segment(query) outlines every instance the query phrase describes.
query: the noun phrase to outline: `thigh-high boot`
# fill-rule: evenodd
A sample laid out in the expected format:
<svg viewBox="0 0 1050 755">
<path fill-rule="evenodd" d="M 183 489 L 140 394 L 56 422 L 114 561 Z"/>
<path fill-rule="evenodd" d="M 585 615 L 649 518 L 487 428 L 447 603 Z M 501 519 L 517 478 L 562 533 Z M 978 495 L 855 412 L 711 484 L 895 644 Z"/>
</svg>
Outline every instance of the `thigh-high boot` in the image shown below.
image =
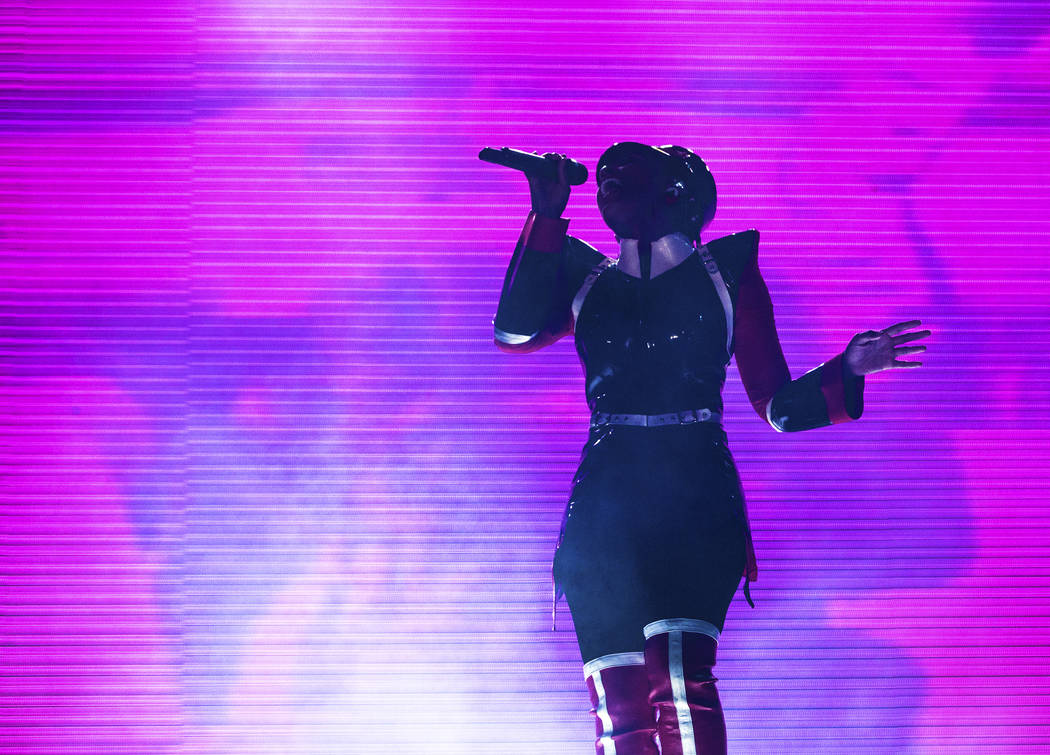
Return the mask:
<svg viewBox="0 0 1050 755">
<path fill-rule="evenodd" d="M 596 755 L 659 755 L 655 740 L 655 723 L 649 701 L 649 685 L 643 652 L 631 652 L 606 655 L 587 662 L 583 667 L 596 721 Z"/>
<path fill-rule="evenodd" d="M 656 714 L 658 738 L 662 755 L 725 755 L 727 748 L 725 722 L 712 670 L 714 666 L 719 629 L 707 621 L 677 618 L 653 622 L 644 628 L 645 641 L 644 657 L 650 688 L 650 702 Z"/>
</svg>

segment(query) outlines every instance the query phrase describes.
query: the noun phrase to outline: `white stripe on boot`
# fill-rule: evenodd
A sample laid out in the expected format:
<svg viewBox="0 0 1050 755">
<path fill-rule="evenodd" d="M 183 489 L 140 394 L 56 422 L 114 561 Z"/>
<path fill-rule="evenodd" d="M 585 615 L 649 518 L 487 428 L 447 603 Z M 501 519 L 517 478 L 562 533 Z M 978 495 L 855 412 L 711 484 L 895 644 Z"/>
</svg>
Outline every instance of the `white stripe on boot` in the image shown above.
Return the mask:
<svg viewBox="0 0 1050 755">
<path fill-rule="evenodd" d="M 644 652 L 630 652 L 605 655 L 587 662 L 583 667 L 596 719 L 596 751 L 598 755 L 658 755 L 655 739 L 655 723 L 649 703 L 649 691 Z"/>
</svg>

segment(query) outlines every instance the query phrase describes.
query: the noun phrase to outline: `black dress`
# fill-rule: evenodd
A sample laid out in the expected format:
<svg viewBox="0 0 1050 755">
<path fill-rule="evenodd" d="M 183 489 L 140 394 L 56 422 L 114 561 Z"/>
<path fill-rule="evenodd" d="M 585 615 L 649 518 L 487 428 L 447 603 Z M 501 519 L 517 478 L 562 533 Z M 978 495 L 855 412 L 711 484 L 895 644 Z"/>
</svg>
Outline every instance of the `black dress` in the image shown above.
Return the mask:
<svg viewBox="0 0 1050 755">
<path fill-rule="evenodd" d="M 721 425 L 711 421 L 650 427 L 613 424 L 592 424 L 573 483 L 554 563 L 555 582 L 564 591 L 573 616 L 583 660 L 642 649 L 642 627 L 655 620 L 681 617 L 707 620 L 722 630 L 729 604 L 745 571 L 749 539 L 740 480 Z M 613 264 L 603 268 L 587 292 L 575 323 L 576 348 L 584 368 L 588 406 L 595 412 L 655 415 L 703 407 L 722 415 L 721 393 L 728 363 L 726 313 L 715 286 L 696 252 L 648 282 L 626 275 Z M 723 256 L 731 252 L 732 236 L 721 243 Z M 728 285 L 734 266 L 723 262 Z"/>
</svg>

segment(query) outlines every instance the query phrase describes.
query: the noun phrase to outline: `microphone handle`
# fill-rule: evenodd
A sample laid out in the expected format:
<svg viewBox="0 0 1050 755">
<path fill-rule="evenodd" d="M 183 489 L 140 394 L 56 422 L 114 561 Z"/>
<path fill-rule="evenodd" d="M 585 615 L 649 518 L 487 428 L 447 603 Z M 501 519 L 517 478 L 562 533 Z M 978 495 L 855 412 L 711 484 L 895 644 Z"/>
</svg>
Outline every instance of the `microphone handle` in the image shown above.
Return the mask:
<svg viewBox="0 0 1050 755">
<path fill-rule="evenodd" d="M 484 161 L 518 170 L 528 174 L 536 175 L 556 181 L 558 177 L 556 162 L 531 153 L 506 147 L 499 150 L 485 147 L 480 151 L 479 158 Z M 586 166 L 574 160 L 565 159 L 566 166 L 565 171 L 566 179 L 570 185 L 581 185 L 587 180 L 588 174 Z"/>
</svg>

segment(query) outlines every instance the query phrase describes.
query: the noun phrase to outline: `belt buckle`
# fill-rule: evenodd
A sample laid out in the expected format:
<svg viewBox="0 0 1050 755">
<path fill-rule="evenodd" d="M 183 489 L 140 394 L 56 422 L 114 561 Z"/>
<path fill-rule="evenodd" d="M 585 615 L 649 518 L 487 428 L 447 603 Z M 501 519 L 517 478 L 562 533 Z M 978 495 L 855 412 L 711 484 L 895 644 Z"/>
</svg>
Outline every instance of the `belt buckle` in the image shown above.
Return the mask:
<svg viewBox="0 0 1050 755">
<path fill-rule="evenodd" d="M 713 414 L 711 410 L 707 408 L 702 408 L 698 413 L 698 421 L 705 421 L 711 418 Z"/>
<path fill-rule="evenodd" d="M 695 410 L 686 410 L 678 413 L 678 420 L 680 424 L 690 424 L 699 421 Z"/>
</svg>

